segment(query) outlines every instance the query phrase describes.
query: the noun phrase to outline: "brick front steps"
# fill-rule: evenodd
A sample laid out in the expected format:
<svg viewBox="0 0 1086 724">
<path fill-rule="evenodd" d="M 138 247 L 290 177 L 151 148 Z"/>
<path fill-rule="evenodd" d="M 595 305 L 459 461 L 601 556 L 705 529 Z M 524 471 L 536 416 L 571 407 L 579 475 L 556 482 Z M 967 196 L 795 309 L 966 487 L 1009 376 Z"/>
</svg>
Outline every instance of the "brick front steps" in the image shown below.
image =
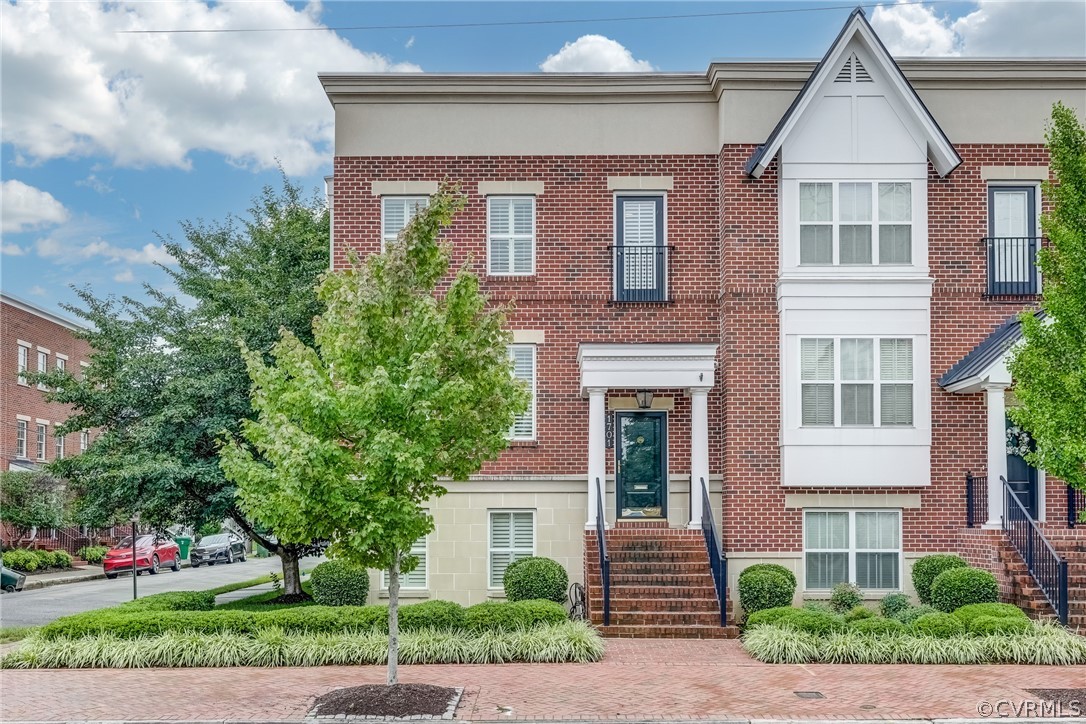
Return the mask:
<svg viewBox="0 0 1086 724">
<path fill-rule="evenodd" d="M 611 620 L 609 626 L 603 626 L 603 592 L 595 530 L 585 533 L 585 565 L 586 593 L 590 618 L 604 636 L 631 638 L 735 638 L 739 629 L 733 625 L 721 627 L 719 608 L 704 538 L 702 531 L 668 528 L 663 524 L 645 522 L 638 525 L 622 525 L 605 532 L 611 567 Z M 732 625 L 731 601 L 727 601 L 728 621 Z"/>
</svg>

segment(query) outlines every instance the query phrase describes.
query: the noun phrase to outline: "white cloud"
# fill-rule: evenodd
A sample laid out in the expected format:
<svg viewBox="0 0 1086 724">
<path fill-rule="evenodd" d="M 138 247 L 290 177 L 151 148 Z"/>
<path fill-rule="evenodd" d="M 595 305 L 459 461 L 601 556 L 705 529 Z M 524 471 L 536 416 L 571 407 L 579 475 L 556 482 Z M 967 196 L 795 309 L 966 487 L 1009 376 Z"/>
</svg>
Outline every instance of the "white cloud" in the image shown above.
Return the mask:
<svg viewBox="0 0 1086 724">
<path fill-rule="evenodd" d="M 134 281 L 134 275 L 131 269 L 126 269 L 118 273 L 113 276 L 114 281 L 119 282 L 130 282 Z"/>
<path fill-rule="evenodd" d="M 84 179 L 75 181 L 76 186 L 81 186 L 89 188 L 102 195 L 110 195 L 114 190 L 107 181 L 100 179 L 92 173 Z"/>
<path fill-rule="evenodd" d="M 405 43 L 404 48 L 409 49 L 413 47 L 415 43 L 416 39 L 414 35 L 411 35 Z"/>
<path fill-rule="evenodd" d="M 57 228 L 34 242 L 34 251 L 42 258 L 56 259 L 61 265 L 69 265 L 92 259 L 99 259 L 107 262 L 133 265 L 170 264 L 175 261 L 162 244 L 146 243 L 137 248 L 125 246 L 106 240 L 105 236 L 116 231 L 110 224 L 88 217 L 83 217 Z"/>
<path fill-rule="evenodd" d="M 333 134 L 332 113 L 315 74 L 319 71 L 419 71 L 419 67 L 358 50 L 319 23 L 317 3 L 298 8 L 282 2 L 208 4 L 199 0 L 171 2 L 67 3 L 16 2 L 3 4 L 4 26 L 0 58 L 4 68 L 3 139 L 14 145 L 18 161 L 33 163 L 60 157 L 104 155 L 117 165 L 135 167 L 161 166 L 190 167 L 192 151 L 205 150 L 222 154 L 238 166 L 269 168 L 280 158 L 287 173 L 308 173 L 329 159 Z M 138 29 L 255 28 L 309 28 L 293 32 L 129 34 L 117 31 Z"/>
<path fill-rule="evenodd" d="M 44 297 L 48 295 L 46 289 L 39 285 L 34 285 L 29 289 L 29 293 L 33 296 L 40 297 Z"/>
<path fill-rule="evenodd" d="M 0 246 L 0 254 L 11 256 L 21 256 L 26 254 L 26 249 L 15 243 L 2 243 Z"/>
<path fill-rule="evenodd" d="M 955 20 L 945 15 L 937 15 L 933 9 L 927 6 L 896 4 L 877 7 L 872 15 L 872 24 L 892 54 L 899 56 L 954 55 L 981 57 L 1031 56 L 1038 57 L 1086 57 L 1086 2 L 1002 2 L 998 0 L 976 0 L 976 9 Z"/>
<path fill-rule="evenodd" d="M 549 56 L 538 67 L 545 72 L 645 72 L 655 70 L 649 61 L 635 59 L 632 53 L 620 43 L 601 35 L 590 34 L 582 36 L 575 41 L 567 43 L 556 53 Z"/>
<path fill-rule="evenodd" d="M 0 195 L 2 199 L 0 207 L 0 230 L 6 233 L 19 232 L 44 226 L 62 223 L 68 219 L 69 214 L 66 208 L 48 192 L 41 190 L 17 180 L 8 180 L 0 184 Z"/>
</svg>

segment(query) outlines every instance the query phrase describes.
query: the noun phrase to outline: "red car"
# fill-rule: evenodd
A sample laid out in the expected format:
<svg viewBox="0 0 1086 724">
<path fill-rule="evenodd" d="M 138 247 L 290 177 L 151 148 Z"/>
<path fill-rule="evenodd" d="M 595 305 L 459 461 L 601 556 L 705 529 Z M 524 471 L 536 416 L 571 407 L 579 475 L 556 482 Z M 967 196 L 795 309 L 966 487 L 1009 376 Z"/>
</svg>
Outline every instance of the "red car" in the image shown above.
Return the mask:
<svg viewBox="0 0 1086 724">
<path fill-rule="evenodd" d="M 136 543 L 136 573 L 147 571 L 152 574 L 157 574 L 162 566 L 170 567 L 175 572 L 181 569 L 181 556 L 178 544 L 162 534 L 146 534 L 138 537 Z M 132 572 L 132 539 L 129 535 L 106 553 L 103 562 L 104 571 L 107 578 L 114 579 L 122 572 Z"/>
</svg>

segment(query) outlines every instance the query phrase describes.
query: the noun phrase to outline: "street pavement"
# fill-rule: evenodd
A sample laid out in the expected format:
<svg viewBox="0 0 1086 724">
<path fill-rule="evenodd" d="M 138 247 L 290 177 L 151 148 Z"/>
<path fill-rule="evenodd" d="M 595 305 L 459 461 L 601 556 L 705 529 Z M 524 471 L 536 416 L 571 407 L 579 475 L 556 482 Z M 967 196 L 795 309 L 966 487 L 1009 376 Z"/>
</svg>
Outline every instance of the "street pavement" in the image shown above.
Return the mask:
<svg viewBox="0 0 1086 724">
<path fill-rule="evenodd" d="M 1081 690 L 1086 684 L 1086 666 L 940 665 L 770 665 L 751 660 L 735 640 L 664 640 L 608 639 L 604 660 L 589 664 L 419 665 L 400 666 L 401 682 L 465 688 L 455 718 L 470 721 L 583 721 L 662 722 L 683 719 L 746 722 L 753 720 L 862 721 L 999 718 L 1023 711 L 1034 722 L 1039 715 L 1067 717 L 1061 721 L 1082 721 L 1083 696 L 1057 710 L 1043 690 Z M 2 670 L 0 674 L 0 722 L 53 721 L 303 722 L 315 698 L 339 687 L 385 683 L 385 667 L 368 665 L 297 668 Z"/>
<path fill-rule="evenodd" d="M 116 605 L 132 599 L 132 579 L 130 575 L 123 575 L 114 580 L 100 579 L 0 595 L 0 627 L 14 627 L 42 625 L 60 617 L 94 609 Z M 136 578 L 139 596 L 170 591 L 189 590 L 205 590 L 258 577 L 271 572 L 281 573 L 282 567 L 279 557 L 261 558 L 250 557 L 244 562 L 201 567 L 197 569 L 183 568 L 178 573 L 165 568 L 157 575 L 141 574 Z M 306 559 L 301 563 L 303 570 L 314 566 L 319 559 Z"/>
</svg>

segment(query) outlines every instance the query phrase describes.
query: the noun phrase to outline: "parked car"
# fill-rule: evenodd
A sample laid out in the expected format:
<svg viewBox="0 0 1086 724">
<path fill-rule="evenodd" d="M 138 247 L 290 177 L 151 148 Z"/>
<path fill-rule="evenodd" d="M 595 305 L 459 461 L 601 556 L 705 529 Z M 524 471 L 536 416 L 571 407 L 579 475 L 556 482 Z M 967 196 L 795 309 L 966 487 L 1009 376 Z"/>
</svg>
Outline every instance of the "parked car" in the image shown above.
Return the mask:
<svg viewBox="0 0 1086 724">
<path fill-rule="evenodd" d="M 218 562 L 232 563 L 236 560 L 242 562 L 246 561 L 245 541 L 239 536 L 233 533 L 219 533 L 221 534 L 203 536 L 190 553 L 190 562 L 192 567 L 196 568 L 205 563 L 212 565 Z"/>
<path fill-rule="evenodd" d="M 25 582 L 26 576 L 19 572 L 4 566 L 0 560 L 0 588 L 4 592 L 10 593 L 22 590 Z"/>
<path fill-rule="evenodd" d="M 136 574 L 146 571 L 152 574 L 157 574 L 162 566 L 166 566 L 177 572 L 181 567 L 181 559 L 179 545 L 165 534 L 149 534 L 139 536 L 136 541 Z M 107 552 L 103 561 L 104 572 L 107 578 L 114 579 L 122 572 L 130 572 L 132 568 L 132 539 L 129 535 Z"/>
</svg>

